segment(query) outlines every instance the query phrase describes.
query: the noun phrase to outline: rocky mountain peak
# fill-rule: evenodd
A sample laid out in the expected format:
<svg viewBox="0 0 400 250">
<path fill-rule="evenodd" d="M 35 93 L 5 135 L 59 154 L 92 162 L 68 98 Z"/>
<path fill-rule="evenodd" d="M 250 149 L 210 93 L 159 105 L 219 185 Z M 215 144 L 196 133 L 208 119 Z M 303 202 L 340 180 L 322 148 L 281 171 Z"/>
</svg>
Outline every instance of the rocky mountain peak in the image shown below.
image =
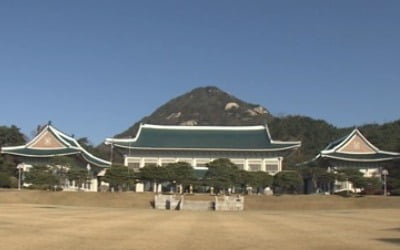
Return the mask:
<svg viewBox="0 0 400 250">
<path fill-rule="evenodd" d="M 190 125 L 188 126 L 205 125 L 234 126 L 239 125 L 258 125 L 263 124 L 272 117 L 267 109 L 259 105 L 252 104 L 241 100 L 234 96 L 229 94 L 218 88 L 213 86 L 195 88 L 189 92 L 172 99 L 157 109 L 150 115 L 144 118 L 116 137 L 120 137 L 135 136 L 140 123 L 145 123 L 165 125 Z"/>
</svg>

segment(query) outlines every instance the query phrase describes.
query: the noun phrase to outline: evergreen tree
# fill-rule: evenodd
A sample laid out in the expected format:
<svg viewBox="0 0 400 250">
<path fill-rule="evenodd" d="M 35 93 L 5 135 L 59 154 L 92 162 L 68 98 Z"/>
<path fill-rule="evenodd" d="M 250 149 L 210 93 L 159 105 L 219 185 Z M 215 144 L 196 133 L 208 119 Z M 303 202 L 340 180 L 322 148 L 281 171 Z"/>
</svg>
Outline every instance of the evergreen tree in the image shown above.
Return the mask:
<svg viewBox="0 0 400 250">
<path fill-rule="evenodd" d="M 125 191 L 129 190 L 129 187 L 133 186 L 135 181 L 135 173 L 131 170 L 129 170 L 126 166 L 118 165 L 114 165 L 107 169 L 104 179 L 108 184 L 109 182 L 110 187 L 117 191 Z"/>
<path fill-rule="evenodd" d="M 0 173 L 2 176 L 3 184 L 0 184 L 4 187 L 12 187 L 11 183 L 10 178 L 18 176 L 18 172 L 16 168 L 18 162 L 17 158 L 7 155 L 0 155 Z M 16 126 L 12 125 L 11 127 L 4 126 L 0 126 L 0 147 L 7 146 L 13 146 L 25 144 L 25 140 L 24 136 Z"/>
<path fill-rule="evenodd" d="M 303 181 L 303 180 L 301 176 L 298 172 L 294 171 L 284 171 L 278 173 L 274 176 L 273 185 L 274 188 L 276 193 L 288 193 L 293 194 L 300 193 L 298 192 L 302 189 Z"/>
<path fill-rule="evenodd" d="M 24 182 L 32 184 L 32 187 L 47 190 L 55 190 L 56 188 L 59 183 L 59 181 L 54 173 L 53 169 L 47 166 L 41 165 L 36 165 L 38 166 L 33 166 L 29 171 L 25 173 L 25 178 Z"/>
<path fill-rule="evenodd" d="M 217 159 L 207 164 L 208 170 L 205 176 L 205 180 L 206 184 L 215 188 L 215 192 L 225 191 L 229 188 L 232 188 L 238 181 L 239 171 L 238 167 L 234 164 L 228 159 Z"/>
</svg>

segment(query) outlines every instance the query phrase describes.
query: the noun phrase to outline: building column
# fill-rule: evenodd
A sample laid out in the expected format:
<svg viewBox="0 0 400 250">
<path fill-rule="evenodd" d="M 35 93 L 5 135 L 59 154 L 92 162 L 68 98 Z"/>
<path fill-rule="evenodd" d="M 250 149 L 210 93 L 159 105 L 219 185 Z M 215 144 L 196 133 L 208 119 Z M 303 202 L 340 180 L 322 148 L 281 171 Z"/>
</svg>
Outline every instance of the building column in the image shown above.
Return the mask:
<svg viewBox="0 0 400 250">
<path fill-rule="evenodd" d="M 140 168 L 143 168 L 145 164 L 144 159 L 142 156 L 140 159 Z"/>
<path fill-rule="evenodd" d="M 266 160 L 264 157 L 261 161 L 262 166 L 261 167 L 261 171 L 266 172 Z"/>
<path fill-rule="evenodd" d="M 144 184 L 142 183 L 136 183 L 135 186 L 135 192 L 144 192 Z"/>
<path fill-rule="evenodd" d="M 248 163 L 248 159 L 246 158 L 244 161 L 244 170 L 248 171 L 249 169 Z"/>
<path fill-rule="evenodd" d="M 154 193 L 158 192 L 158 186 L 157 182 L 154 182 L 153 185 L 153 191 Z"/>
</svg>

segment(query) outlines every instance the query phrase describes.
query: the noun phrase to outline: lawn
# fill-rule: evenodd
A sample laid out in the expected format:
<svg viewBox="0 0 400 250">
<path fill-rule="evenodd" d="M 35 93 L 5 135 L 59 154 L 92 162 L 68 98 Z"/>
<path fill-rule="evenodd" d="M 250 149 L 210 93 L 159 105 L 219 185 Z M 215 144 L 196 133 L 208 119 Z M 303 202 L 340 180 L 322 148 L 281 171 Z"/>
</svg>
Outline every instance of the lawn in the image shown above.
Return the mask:
<svg viewBox="0 0 400 250">
<path fill-rule="evenodd" d="M 379 198 L 364 200 L 363 208 L 345 208 L 353 204 L 359 204 L 351 200 L 315 196 L 308 199 L 294 196 L 266 198 L 260 197 L 249 198 L 253 208 L 242 212 L 217 212 L 161 211 L 148 208 L 147 201 L 151 194 L 133 195 L 125 194 L 121 196 L 108 194 L 95 194 L 91 195 L 74 193 L 62 194 L 49 193 L 52 198 L 46 197 L 39 201 L 36 192 L 30 193 L 32 198 L 29 202 L 25 202 L 13 192 L 0 192 L 0 249 L 36 249 L 40 250 L 61 249 L 97 249 L 161 249 L 165 250 L 174 249 L 220 249 L 225 250 L 240 249 L 346 249 L 400 249 L 400 207 L 390 207 L 398 205 L 396 198 L 387 204 L 388 208 L 371 208 L 373 203 L 382 202 Z M 321 204 L 342 202 L 345 209 L 340 209 Z M 110 198 L 110 202 L 94 203 L 99 197 Z M 273 210 L 257 204 L 264 204 L 266 200 L 273 204 Z M 79 203 L 80 197 L 86 198 L 86 203 L 71 205 L 71 203 Z M 137 202 L 128 201 L 136 197 Z M 276 209 L 279 204 L 284 207 Z M 298 208 L 301 204 L 306 208 Z M 308 204 L 313 201 L 314 206 Z"/>
</svg>

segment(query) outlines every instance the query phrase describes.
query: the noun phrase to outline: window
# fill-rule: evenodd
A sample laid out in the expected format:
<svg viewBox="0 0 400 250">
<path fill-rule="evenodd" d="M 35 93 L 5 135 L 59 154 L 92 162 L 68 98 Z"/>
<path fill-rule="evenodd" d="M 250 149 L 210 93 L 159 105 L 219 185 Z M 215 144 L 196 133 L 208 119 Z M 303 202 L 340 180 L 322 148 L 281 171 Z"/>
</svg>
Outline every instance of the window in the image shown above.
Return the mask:
<svg viewBox="0 0 400 250">
<path fill-rule="evenodd" d="M 154 165 L 158 165 L 158 160 L 154 158 L 147 158 L 149 159 L 144 159 L 144 166 Z"/>
<path fill-rule="evenodd" d="M 249 170 L 252 171 L 261 171 L 261 164 L 250 163 L 249 166 Z"/>
<path fill-rule="evenodd" d="M 129 157 L 128 159 L 127 157 L 127 166 L 129 169 L 138 170 L 140 168 L 141 164 L 140 165 L 141 159 L 139 158 L 133 158 Z"/>
<path fill-rule="evenodd" d="M 271 173 L 275 173 L 278 172 L 279 168 L 278 170 L 278 165 L 274 164 L 266 164 L 266 171 Z"/>
<path fill-rule="evenodd" d="M 253 160 L 248 162 L 248 167 L 249 171 L 262 171 L 262 162 L 257 160 Z"/>
<path fill-rule="evenodd" d="M 169 159 L 162 159 L 161 162 L 161 166 L 167 166 L 169 164 L 177 162 L 174 160 L 176 159 L 171 158 Z"/>
</svg>

